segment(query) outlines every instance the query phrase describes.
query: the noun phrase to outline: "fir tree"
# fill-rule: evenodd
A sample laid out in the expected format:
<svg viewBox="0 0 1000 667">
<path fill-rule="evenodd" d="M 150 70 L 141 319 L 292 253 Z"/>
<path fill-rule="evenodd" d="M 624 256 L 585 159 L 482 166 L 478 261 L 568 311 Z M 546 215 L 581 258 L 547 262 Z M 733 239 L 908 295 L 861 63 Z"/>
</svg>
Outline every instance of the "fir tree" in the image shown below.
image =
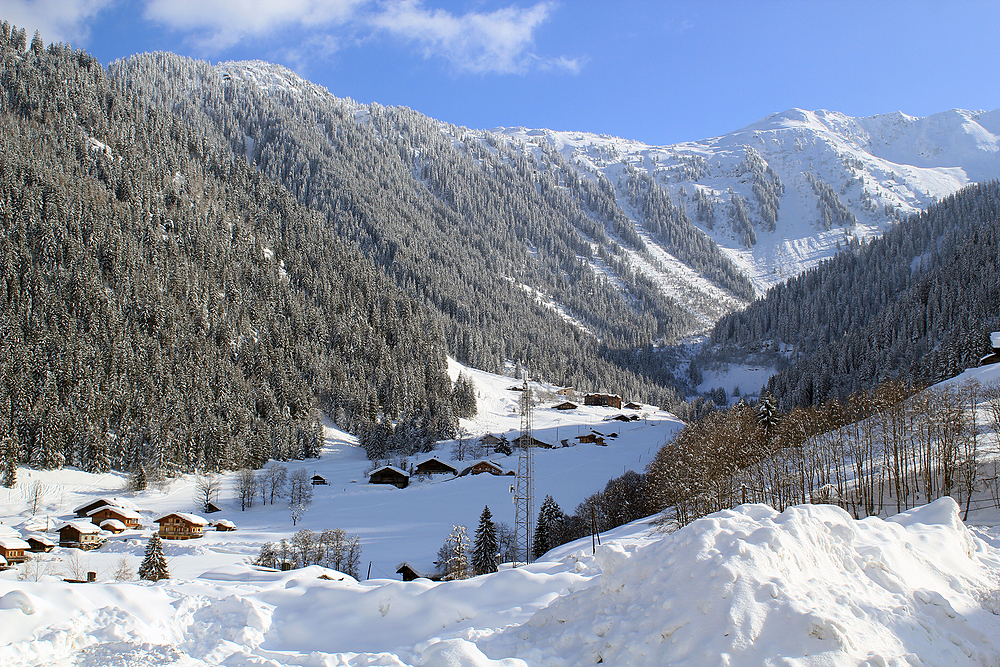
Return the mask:
<svg viewBox="0 0 1000 667">
<path fill-rule="evenodd" d="M 162 545 L 161 540 L 158 534 L 154 533 L 148 542 L 144 557 L 138 572 L 140 579 L 152 581 L 158 581 L 170 577 L 167 562 L 162 550 Z"/>
<path fill-rule="evenodd" d="M 539 510 L 532 546 L 532 555 L 534 560 L 539 558 L 556 545 L 556 532 L 564 518 L 563 512 L 551 495 L 546 495 Z"/>
<path fill-rule="evenodd" d="M 466 526 L 454 525 L 451 532 L 438 552 L 437 570 L 445 575 L 443 579 L 448 581 L 469 578 L 469 541 Z"/>
<path fill-rule="evenodd" d="M 480 522 L 475 535 L 472 562 L 473 569 L 475 576 L 498 571 L 498 560 L 499 544 L 495 525 L 489 507 L 485 506 L 480 518 Z"/>
</svg>

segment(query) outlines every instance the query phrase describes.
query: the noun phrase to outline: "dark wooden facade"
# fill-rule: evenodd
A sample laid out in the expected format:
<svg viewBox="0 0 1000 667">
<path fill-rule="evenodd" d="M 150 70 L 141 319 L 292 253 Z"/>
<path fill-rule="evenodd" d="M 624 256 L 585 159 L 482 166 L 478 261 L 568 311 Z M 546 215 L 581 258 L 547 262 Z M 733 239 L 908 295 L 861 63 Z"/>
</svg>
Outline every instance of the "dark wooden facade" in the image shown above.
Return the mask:
<svg viewBox="0 0 1000 667">
<path fill-rule="evenodd" d="M 621 409 L 622 405 L 622 400 L 620 396 L 607 394 L 598 394 L 587 394 L 584 398 L 584 404 L 590 406 L 597 406 L 608 407 L 616 409 Z"/>
<path fill-rule="evenodd" d="M 64 547 L 72 547 L 86 550 L 98 548 L 101 544 L 100 531 L 99 527 L 92 523 L 75 522 L 68 523 L 58 529 L 60 537 L 59 546 Z"/>
<path fill-rule="evenodd" d="M 455 467 L 437 458 L 432 458 L 418 464 L 415 469 L 415 474 L 448 474 L 457 475 L 458 471 Z"/>
<path fill-rule="evenodd" d="M 109 519 L 113 519 L 121 522 L 127 529 L 135 529 L 140 527 L 141 521 L 140 515 L 136 512 L 111 505 L 105 505 L 91 511 L 87 514 L 93 523 L 100 526 L 105 521 Z"/>
<path fill-rule="evenodd" d="M 409 474 L 399 469 L 392 466 L 384 466 L 372 472 L 369 476 L 369 483 L 376 484 L 389 484 L 401 489 L 406 488 L 409 482 Z"/>
<path fill-rule="evenodd" d="M 171 513 L 155 520 L 160 526 L 158 532 L 161 539 L 192 539 L 204 537 L 204 528 L 208 522 L 204 519 L 195 515 L 183 513 Z"/>
</svg>

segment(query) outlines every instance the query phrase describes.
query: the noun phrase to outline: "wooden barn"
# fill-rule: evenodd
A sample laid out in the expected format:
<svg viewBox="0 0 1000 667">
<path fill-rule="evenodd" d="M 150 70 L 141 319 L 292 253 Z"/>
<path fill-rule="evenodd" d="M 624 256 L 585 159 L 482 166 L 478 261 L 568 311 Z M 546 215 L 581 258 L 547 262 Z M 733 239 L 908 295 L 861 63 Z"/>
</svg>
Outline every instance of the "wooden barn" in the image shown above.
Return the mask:
<svg viewBox="0 0 1000 667">
<path fill-rule="evenodd" d="M 539 440 L 533 437 L 531 437 L 529 442 L 529 446 L 538 448 L 551 449 L 553 448 L 553 445 Z M 520 447 L 524 437 L 523 435 L 516 438 L 513 442 L 514 446 Z"/>
<path fill-rule="evenodd" d="M 123 532 L 126 530 L 126 526 L 120 521 L 116 519 L 106 519 L 100 524 L 100 528 L 105 531 L 109 532 L 113 534 L 118 534 Z"/>
<path fill-rule="evenodd" d="M 60 537 L 59 546 L 64 547 L 72 547 L 86 550 L 98 548 L 102 543 L 100 536 L 100 528 L 91 522 L 77 521 L 69 521 L 58 529 Z"/>
<path fill-rule="evenodd" d="M 54 542 L 46 536 L 38 535 L 31 535 L 26 538 L 26 541 L 29 545 L 29 551 L 36 553 L 48 553 L 56 546 Z"/>
<path fill-rule="evenodd" d="M 471 475 L 476 475 L 485 473 L 497 476 L 508 475 L 514 475 L 514 471 L 506 471 L 499 465 L 491 461 L 479 461 L 465 468 L 460 474 L 460 476 Z"/>
<path fill-rule="evenodd" d="M 622 400 L 620 396 L 616 395 L 594 393 L 585 395 L 584 400 L 584 404 L 590 406 L 597 406 L 608 407 L 616 409 L 621 409 L 622 405 Z"/>
<path fill-rule="evenodd" d="M 0 536 L 0 557 L 3 557 L 7 563 L 11 565 L 23 562 L 28 559 L 27 552 L 30 551 L 30 545 L 20 537 L 5 536 Z"/>
<path fill-rule="evenodd" d="M 206 513 L 216 513 L 222 511 L 216 504 L 212 502 L 207 502 L 202 510 Z"/>
<path fill-rule="evenodd" d="M 455 467 L 435 457 L 433 457 L 418 464 L 415 469 L 415 474 L 448 474 L 457 475 L 458 471 Z"/>
<path fill-rule="evenodd" d="M 642 408 L 643 407 L 639 404 L 634 402 L 629 402 L 624 405 L 625 410 L 626 409 L 637 410 L 641 410 Z"/>
<path fill-rule="evenodd" d="M 90 510 L 87 515 L 93 523 L 100 526 L 107 520 L 118 520 L 125 528 L 132 529 L 136 529 L 141 527 L 141 517 L 138 512 L 118 506 L 112 505 L 103 505 L 103 506 Z"/>
<path fill-rule="evenodd" d="M 320 475 L 316 473 L 311 479 L 311 484 L 315 486 L 316 485 L 329 485 L 326 479 Z"/>
<path fill-rule="evenodd" d="M 420 578 L 428 579 L 432 581 L 441 581 L 443 574 L 439 573 L 424 573 L 419 571 L 414 568 L 407 562 L 403 562 L 396 568 L 396 573 L 402 575 L 402 581 L 407 582 Z"/>
<path fill-rule="evenodd" d="M 559 410 L 573 410 L 579 407 L 575 404 L 567 401 L 554 406 L 554 409 Z"/>
<path fill-rule="evenodd" d="M 369 476 L 369 483 L 376 484 L 390 484 L 402 489 L 407 487 L 409 482 L 409 474 L 402 470 L 394 466 L 387 465 L 379 468 L 371 472 Z"/>
<path fill-rule="evenodd" d="M 193 514 L 177 512 L 162 516 L 154 521 L 160 525 L 158 533 L 162 539 L 189 539 L 200 538 L 204 536 L 204 528 L 208 524 L 208 520 Z"/>
<path fill-rule="evenodd" d="M 595 433 L 590 433 L 576 436 L 577 441 L 582 444 L 596 444 L 604 447 L 606 444 L 603 436 Z"/>
</svg>

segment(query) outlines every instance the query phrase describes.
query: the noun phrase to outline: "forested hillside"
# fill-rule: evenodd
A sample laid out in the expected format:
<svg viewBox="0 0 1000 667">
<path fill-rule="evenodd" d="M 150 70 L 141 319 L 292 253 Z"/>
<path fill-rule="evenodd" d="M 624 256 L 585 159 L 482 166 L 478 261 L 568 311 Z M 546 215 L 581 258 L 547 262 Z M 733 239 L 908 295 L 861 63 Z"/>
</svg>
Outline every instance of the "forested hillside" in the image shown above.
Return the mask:
<svg viewBox="0 0 1000 667">
<path fill-rule="evenodd" d="M 381 418 L 404 421 L 414 443 L 452 434 L 451 385 L 445 372 L 445 342 L 439 326 L 321 216 L 299 205 L 290 194 L 208 137 L 191 129 L 177 116 L 151 108 L 137 96 L 120 90 L 89 54 L 56 43 L 46 48 L 37 33 L 29 48 L 25 34 L 4 22 L 0 27 L 0 301 L 0 449 L 9 469 L 14 461 L 41 468 L 73 465 L 98 472 L 113 468 L 135 472 L 139 478 L 180 470 L 232 468 L 316 453 L 321 409 L 355 430 Z"/>
<path fill-rule="evenodd" d="M 968 187 L 891 228 L 883 237 L 867 244 L 858 244 L 814 269 L 768 291 L 767 296 L 744 311 L 724 317 L 713 330 L 707 357 L 735 348 L 745 351 L 780 350 L 794 361 L 770 379 L 767 387 L 779 400 L 784 409 L 815 404 L 868 389 L 890 377 L 918 385 L 933 383 L 975 366 L 988 349 L 987 333 L 1000 327 L 1000 184 L 993 181 Z"/>
<path fill-rule="evenodd" d="M 230 149 L 325 216 L 327 228 L 358 244 L 397 284 L 429 307 L 444 331 L 451 354 L 466 364 L 500 373 L 507 361 L 517 362 L 539 377 L 584 389 L 605 389 L 664 404 L 674 399 L 671 358 L 654 349 L 706 325 L 633 264 L 634 256 L 650 257 L 633 223 L 621 212 L 611 183 L 576 178 L 573 171 L 506 146 L 507 141 L 483 141 L 482 134 L 444 125 L 409 109 L 356 104 L 336 97 L 279 66 L 262 63 L 228 63 L 218 66 L 158 52 L 111 64 L 110 73 L 122 90 L 134 91 L 158 106 L 178 113 L 196 129 L 227 143 Z M 718 282 L 720 293 L 750 295 L 753 290 L 707 238 L 688 224 L 673 231 L 669 210 L 636 186 L 636 205 L 664 211 L 657 233 L 702 262 L 697 269 Z"/>
</svg>

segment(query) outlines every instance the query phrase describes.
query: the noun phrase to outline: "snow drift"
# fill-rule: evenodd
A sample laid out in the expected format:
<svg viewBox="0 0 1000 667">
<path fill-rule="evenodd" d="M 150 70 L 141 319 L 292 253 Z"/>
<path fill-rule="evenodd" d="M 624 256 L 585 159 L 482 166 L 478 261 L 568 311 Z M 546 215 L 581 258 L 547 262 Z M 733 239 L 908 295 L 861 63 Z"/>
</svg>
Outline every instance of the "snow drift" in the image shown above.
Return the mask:
<svg viewBox="0 0 1000 667">
<path fill-rule="evenodd" d="M 213 571 L 193 580 L 140 584 L 71 585 L 53 581 L 0 583 L 0 665 L 130 665 L 134 664 L 375 665 L 571 666 L 601 663 L 615 665 L 1000 665 L 1000 551 L 977 538 L 960 522 L 956 502 L 946 498 L 887 520 L 873 518 L 857 521 L 835 506 L 800 506 L 778 513 L 763 505 L 748 505 L 706 517 L 671 535 L 659 535 L 646 522 L 622 527 L 594 555 L 580 543 L 563 547 L 533 566 L 447 584 L 374 580 L 362 583 L 318 566 L 288 573 L 264 572 L 240 565 Z"/>
</svg>

